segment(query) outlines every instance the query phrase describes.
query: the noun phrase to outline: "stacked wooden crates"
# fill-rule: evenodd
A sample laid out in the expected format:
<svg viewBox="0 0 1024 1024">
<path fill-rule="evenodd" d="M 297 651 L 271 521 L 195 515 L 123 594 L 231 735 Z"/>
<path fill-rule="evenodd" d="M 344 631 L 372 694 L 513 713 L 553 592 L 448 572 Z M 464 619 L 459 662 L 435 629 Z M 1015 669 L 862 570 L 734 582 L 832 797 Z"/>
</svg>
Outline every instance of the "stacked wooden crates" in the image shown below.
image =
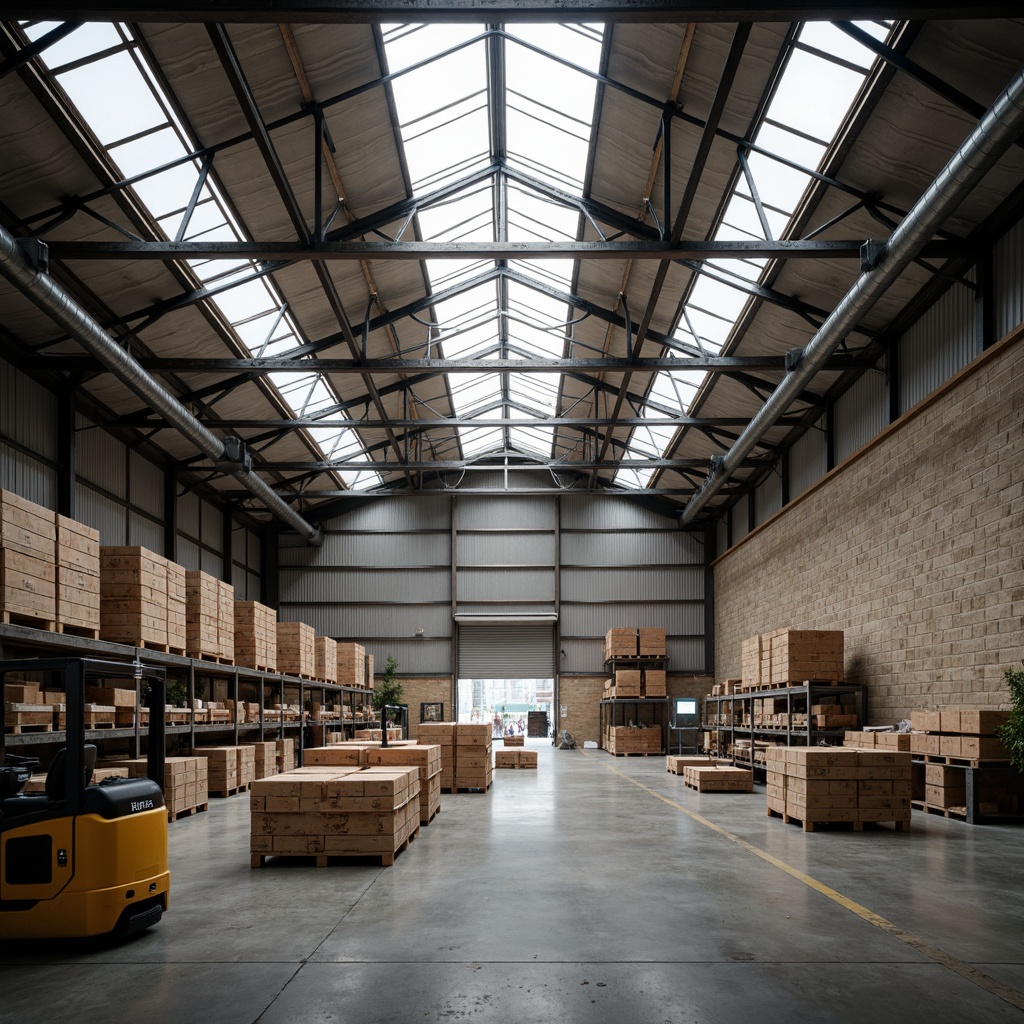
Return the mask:
<svg viewBox="0 0 1024 1024">
<path fill-rule="evenodd" d="M 274 609 L 255 601 L 234 601 L 234 644 L 236 665 L 262 671 L 277 671 L 277 619 Z"/>
<path fill-rule="evenodd" d="M 362 645 L 352 642 L 339 642 L 336 647 L 337 665 L 337 683 L 343 686 L 359 688 L 369 688 L 367 684 L 367 657 L 365 649 Z"/>
<path fill-rule="evenodd" d="M 301 622 L 277 622 L 277 657 L 278 671 L 290 675 L 310 680 L 314 679 L 316 667 L 315 632 L 313 627 Z"/>
<path fill-rule="evenodd" d="M 216 746 L 197 748 L 188 752 L 190 756 L 207 758 L 209 796 L 225 797 L 247 790 L 253 781 L 255 766 L 255 751 L 251 745 L 241 746 Z"/>
<path fill-rule="evenodd" d="M 100 547 L 99 532 L 68 517 L 56 513 L 54 517 L 56 542 L 56 622 L 59 631 L 95 639 L 99 637 L 101 588 L 100 575 Z"/>
<path fill-rule="evenodd" d="M 0 490 L 0 622 L 26 622 L 38 628 L 53 630 L 56 620 L 55 522 L 54 513 L 7 490 Z"/>
<path fill-rule="evenodd" d="M 615 756 L 637 755 L 659 755 L 664 753 L 662 728 L 658 727 L 610 726 L 607 731 L 606 750 Z"/>
<path fill-rule="evenodd" d="M 325 636 L 316 636 L 314 640 L 315 658 L 315 678 L 319 681 L 333 684 L 337 683 L 338 675 L 337 642 L 333 639 Z"/>
<path fill-rule="evenodd" d="M 492 726 L 488 724 L 456 724 L 455 729 L 454 756 L 454 788 L 487 792 L 492 783 L 493 777 L 492 742 Z"/>
<path fill-rule="evenodd" d="M 538 768 L 538 751 L 514 747 L 510 749 L 494 750 L 494 769 L 514 769 L 518 768 L 533 769 Z"/>
<path fill-rule="evenodd" d="M 277 745 L 275 741 L 258 741 L 252 744 L 254 751 L 254 779 L 260 779 L 277 774 Z"/>
<path fill-rule="evenodd" d="M 450 791 L 455 788 L 455 723 L 438 723 L 420 723 L 417 728 L 417 740 L 420 744 L 429 745 L 438 745 L 440 749 L 440 785 L 443 790 Z"/>
<path fill-rule="evenodd" d="M 911 754 L 905 751 L 886 751 L 845 748 L 772 746 L 766 749 L 768 813 L 779 815 L 786 821 L 798 821 L 806 832 L 823 823 L 845 823 L 860 831 L 865 823 L 894 822 L 898 832 L 909 828 L 911 813 L 912 775 Z"/>
<path fill-rule="evenodd" d="M 745 639 L 741 646 L 742 668 L 742 690 L 754 690 L 806 682 L 841 682 L 844 678 L 844 635 L 842 630 L 804 630 L 785 628 Z"/>
<path fill-rule="evenodd" d="M 267 856 L 314 856 L 318 866 L 326 866 L 330 857 L 380 857 L 382 865 L 393 865 L 395 856 L 418 834 L 420 817 L 420 775 L 418 767 L 385 766 L 310 767 L 254 782 L 251 797 L 251 865 L 261 868 Z"/>
<path fill-rule="evenodd" d="M 184 571 L 182 567 L 143 547 L 133 546 L 103 546 L 100 550 L 100 638 L 109 641 L 183 654 L 186 646 L 185 615 L 186 601 Z"/>
<path fill-rule="evenodd" d="M 201 571 L 190 570 L 185 573 L 186 593 L 186 653 L 189 657 L 230 664 L 234 663 L 235 653 L 234 646 L 235 626 L 234 593 L 232 585 Z"/>
</svg>

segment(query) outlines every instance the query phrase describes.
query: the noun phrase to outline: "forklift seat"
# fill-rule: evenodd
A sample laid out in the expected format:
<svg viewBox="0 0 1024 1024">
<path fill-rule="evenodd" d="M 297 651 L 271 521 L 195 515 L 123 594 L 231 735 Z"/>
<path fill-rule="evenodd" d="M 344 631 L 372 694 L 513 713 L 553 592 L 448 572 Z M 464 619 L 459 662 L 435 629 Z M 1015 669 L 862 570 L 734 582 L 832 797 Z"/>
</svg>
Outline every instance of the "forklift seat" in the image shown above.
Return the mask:
<svg viewBox="0 0 1024 1024">
<path fill-rule="evenodd" d="M 5 817 L 16 817 L 48 810 L 52 807 L 65 802 L 67 793 L 66 748 L 60 748 L 48 770 L 45 785 L 45 794 L 20 794 L 3 800 L 0 806 L 0 814 Z M 88 786 L 92 778 L 97 757 L 97 747 L 93 744 L 85 744 L 83 748 L 83 763 L 84 785 Z"/>
<path fill-rule="evenodd" d="M 57 753 L 48 771 L 45 784 L 46 796 L 50 802 L 55 803 L 63 802 L 66 798 L 67 773 L 66 768 L 66 748 L 61 748 Z M 97 758 L 97 748 L 95 744 L 85 744 L 82 749 L 83 761 L 84 786 L 88 786 L 92 778 Z"/>
</svg>

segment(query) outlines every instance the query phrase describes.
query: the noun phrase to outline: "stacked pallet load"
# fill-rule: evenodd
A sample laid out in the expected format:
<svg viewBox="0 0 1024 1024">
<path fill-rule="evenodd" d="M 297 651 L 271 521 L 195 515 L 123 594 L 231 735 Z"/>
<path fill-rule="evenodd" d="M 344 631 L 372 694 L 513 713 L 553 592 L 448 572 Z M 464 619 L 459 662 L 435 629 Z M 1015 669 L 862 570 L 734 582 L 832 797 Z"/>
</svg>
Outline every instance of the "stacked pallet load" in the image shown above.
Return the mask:
<svg viewBox="0 0 1024 1024">
<path fill-rule="evenodd" d="M 322 682 L 333 684 L 337 683 L 338 675 L 337 644 L 334 639 L 324 636 L 316 636 L 314 640 L 315 654 L 315 678 Z"/>
<path fill-rule="evenodd" d="M 203 756 L 167 756 L 165 764 L 164 798 L 169 821 L 174 821 L 184 816 L 208 810 L 208 786 L 207 761 Z M 145 758 L 129 760 L 123 763 L 127 768 L 130 777 L 145 777 L 147 773 L 147 762 Z"/>
<path fill-rule="evenodd" d="M 262 867 L 267 856 L 315 856 L 317 866 L 326 866 L 330 857 L 380 857 L 382 865 L 393 865 L 394 859 L 418 833 L 420 816 L 419 793 L 420 786 L 419 769 L 415 767 L 309 767 L 254 782 L 251 797 L 251 867 Z"/>
<path fill-rule="evenodd" d="M 236 665 L 262 671 L 277 671 L 277 625 L 276 614 L 272 608 L 255 601 L 235 601 L 233 613 L 235 661 Z"/>
<path fill-rule="evenodd" d="M 186 597 L 186 653 L 189 657 L 227 664 L 234 663 L 234 593 L 231 585 L 204 572 L 190 570 L 185 573 Z"/>
<path fill-rule="evenodd" d="M 911 751 L 912 747 L 912 738 L 910 732 L 903 732 L 876 730 L 847 730 L 844 735 L 843 746 L 864 749 L 898 750 Z"/>
<path fill-rule="evenodd" d="M 732 792 L 753 793 L 753 772 L 742 768 L 713 764 L 711 765 L 688 765 L 683 768 L 683 779 L 686 786 L 699 792 Z"/>
<path fill-rule="evenodd" d="M 503 745 L 506 747 L 525 747 L 525 737 L 521 734 L 516 735 L 506 735 L 502 737 Z"/>
<path fill-rule="evenodd" d="M 44 699 L 40 686 L 34 683 L 4 683 L 4 713 L 5 732 L 16 735 L 28 732 L 49 732 L 53 730 L 55 715 L 54 707 Z"/>
<path fill-rule="evenodd" d="M 512 749 L 494 750 L 494 769 L 536 769 L 538 765 L 538 751 L 512 747 Z"/>
<path fill-rule="evenodd" d="M 385 748 L 373 743 L 345 743 L 336 745 L 306 750 L 304 754 L 305 766 L 353 766 L 418 767 L 420 779 L 420 825 L 428 825 L 440 810 L 441 796 L 441 748 L 440 744 L 406 743 Z"/>
<path fill-rule="evenodd" d="M 746 691 L 781 687 L 808 682 L 841 682 L 844 678 L 844 635 L 842 630 L 803 630 L 784 628 L 745 639 L 741 646 L 742 668 L 742 689 Z"/>
<path fill-rule="evenodd" d="M 301 622 L 277 622 L 277 657 L 278 671 L 296 677 L 313 680 L 316 668 L 315 631 L 313 627 Z"/>
<path fill-rule="evenodd" d="M 163 651 L 168 649 L 168 627 L 167 559 L 143 547 L 121 546 L 102 546 L 100 558 L 101 598 L 100 637 L 104 640 Z"/>
<path fill-rule="evenodd" d="M 56 621 L 58 631 L 94 639 L 98 639 L 100 627 L 100 549 L 99 532 L 66 516 L 55 514 L 56 590 Z"/>
<path fill-rule="evenodd" d="M 365 659 L 365 688 L 371 690 L 374 688 L 374 655 L 366 652 Z"/>
<path fill-rule="evenodd" d="M 191 750 L 187 752 L 189 756 L 207 758 L 209 796 L 226 797 L 246 791 L 252 780 L 251 779 L 243 785 L 239 778 L 239 747 L 229 746 L 211 746 Z"/>
<path fill-rule="evenodd" d="M 362 645 L 352 642 L 339 642 L 336 647 L 337 665 L 337 681 L 339 685 L 364 689 L 368 688 L 366 684 L 366 654 L 365 649 Z"/>
<path fill-rule="evenodd" d="M 488 724 L 456 724 L 455 729 L 454 754 L 454 789 L 459 790 L 471 790 L 486 793 L 490 787 L 493 779 L 492 741 L 492 725 Z"/>
<path fill-rule="evenodd" d="M 607 731 L 606 750 L 616 756 L 643 755 L 659 755 L 664 754 L 662 729 L 657 726 L 650 727 L 636 726 L 610 726 Z"/>
<path fill-rule="evenodd" d="M 257 741 L 252 744 L 254 753 L 254 781 L 266 777 L 277 774 L 277 746 L 275 741 Z"/>
<path fill-rule="evenodd" d="M 417 742 L 424 745 L 438 745 L 440 749 L 440 786 L 442 790 L 452 791 L 455 785 L 454 778 L 455 723 L 419 723 L 417 730 Z"/>
<path fill-rule="evenodd" d="M 237 759 L 237 784 L 240 789 L 245 790 L 249 788 L 256 777 L 255 770 L 255 747 L 251 744 L 241 744 L 235 748 Z"/>
<path fill-rule="evenodd" d="M 604 647 L 604 660 L 609 661 L 621 658 L 636 657 L 639 653 L 639 643 L 638 632 L 635 627 L 613 627 L 606 632 Z"/>
<path fill-rule="evenodd" d="M 911 755 L 907 752 L 828 747 L 800 748 L 779 746 L 766 749 L 767 781 L 767 813 L 782 817 L 785 822 L 797 821 L 809 832 L 822 823 L 850 824 L 854 831 L 861 831 L 865 823 L 893 822 L 897 831 L 909 830 L 911 810 Z"/>
<path fill-rule="evenodd" d="M 667 652 L 667 643 L 666 630 L 662 628 L 654 628 L 640 627 L 638 631 L 638 653 L 640 657 L 665 657 Z"/>
<path fill-rule="evenodd" d="M 720 765 L 727 767 L 731 766 L 731 762 L 697 754 L 687 755 L 667 755 L 666 760 L 666 772 L 678 775 L 682 775 L 686 767 L 711 767 Z"/>
<path fill-rule="evenodd" d="M 911 713 L 911 750 L 914 756 L 932 762 L 974 767 L 981 761 L 1001 761 L 1009 759 L 1009 755 L 996 730 L 1008 720 L 1009 711 L 997 709 L 951 707 Z"/>
<path fill-rule="evenodd" d="M 7 490 L 0 489 L 0 622 L 27 624 L 37 628 L 54 630 L 56 622 L 56 584 L 55 545 L 56 529 L 52 512 Z"/>
</svg>

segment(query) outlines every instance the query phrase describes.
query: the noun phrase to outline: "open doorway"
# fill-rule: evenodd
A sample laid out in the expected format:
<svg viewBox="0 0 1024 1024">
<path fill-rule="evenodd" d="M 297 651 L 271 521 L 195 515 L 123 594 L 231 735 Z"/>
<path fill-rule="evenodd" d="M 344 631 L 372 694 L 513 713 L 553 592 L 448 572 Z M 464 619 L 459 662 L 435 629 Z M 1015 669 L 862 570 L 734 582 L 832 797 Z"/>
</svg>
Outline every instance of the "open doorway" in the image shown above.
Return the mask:
<svg viewBox="0 0 1024 1024">
<path fill-rule="evenodd" d="M 459 679 L 457 691 L 458 697 L 457 720 L 461 723 L 492 723 L 492 736 L 519 735 L 543 738 L 549 734 L 553 696 L 553 679 Z"/>
</svg>

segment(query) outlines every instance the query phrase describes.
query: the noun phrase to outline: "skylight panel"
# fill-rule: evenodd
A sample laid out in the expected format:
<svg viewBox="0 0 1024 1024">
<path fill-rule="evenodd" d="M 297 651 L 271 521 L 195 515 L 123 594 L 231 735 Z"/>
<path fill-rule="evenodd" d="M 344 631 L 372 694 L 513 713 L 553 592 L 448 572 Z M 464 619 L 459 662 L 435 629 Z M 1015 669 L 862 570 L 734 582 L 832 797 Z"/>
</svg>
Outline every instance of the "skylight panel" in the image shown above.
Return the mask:
<svg viewBox="0 0 1024 1024">
<path fill-rule="evenodd" d="M 90 22 L 81 25 L 67 36 L 50 45 L 46 50 L 44 56 L 48 66 L 52 68 L 58 68 L 115 46 L 123 44 L 123 40 L 114 24 L 98 22 Z M 64 22 L 50 21 L 24 26 L 25 34 L 30 40 L 35 41 L 61 26 Z"/>
</svg>

